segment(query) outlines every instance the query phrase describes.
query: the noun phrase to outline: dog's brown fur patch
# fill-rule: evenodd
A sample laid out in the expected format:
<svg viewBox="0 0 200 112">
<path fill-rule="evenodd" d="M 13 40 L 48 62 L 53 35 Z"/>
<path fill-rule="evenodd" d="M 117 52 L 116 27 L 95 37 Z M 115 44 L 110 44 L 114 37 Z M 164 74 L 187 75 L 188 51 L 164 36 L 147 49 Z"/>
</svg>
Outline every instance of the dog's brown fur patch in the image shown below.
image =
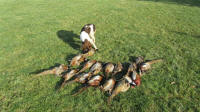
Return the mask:
<svg viewBox="0 0 200 112">
<path fill-rule="evenodd" d="M 82 51 L 83 53 L 87 53 L 88 51 L 92 49 L 92 46 L 90 42 L 86 39 L 82 44 Z"/>
</svg>

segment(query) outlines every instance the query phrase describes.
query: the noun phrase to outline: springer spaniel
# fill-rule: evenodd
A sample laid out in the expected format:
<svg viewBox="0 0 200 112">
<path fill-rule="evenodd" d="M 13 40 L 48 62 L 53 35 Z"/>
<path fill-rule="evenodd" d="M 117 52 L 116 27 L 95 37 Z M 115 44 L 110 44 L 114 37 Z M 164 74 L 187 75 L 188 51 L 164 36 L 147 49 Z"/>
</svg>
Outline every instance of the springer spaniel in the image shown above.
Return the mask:
<svg viewBox="0 0 200 112">
<path fill-rule="evenodd" d="M 86 26 L 85 24 L 81 30 L 80 35 L 80 39 L 82 42 L 82 46 L 83 52 L 86 52 L 90 50 L 92 46 L 96 49 L 94 50 L 98 50 L 98 49 L 95 44 L 95 36 L 94 35 L 96 31 L 95 25 L 93 24 L 86 24 Z"/>
</svg>

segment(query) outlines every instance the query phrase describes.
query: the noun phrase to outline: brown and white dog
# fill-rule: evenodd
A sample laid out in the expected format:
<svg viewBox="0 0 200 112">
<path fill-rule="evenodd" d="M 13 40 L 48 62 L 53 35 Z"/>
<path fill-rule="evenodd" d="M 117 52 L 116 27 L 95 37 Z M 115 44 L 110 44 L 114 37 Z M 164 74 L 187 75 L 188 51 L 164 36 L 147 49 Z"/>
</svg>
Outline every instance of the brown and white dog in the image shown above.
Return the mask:
<svg viewBox="0 0 200 112">
<path fill-rule="evenodd" d="M 95 44 L 95 36 L 94 35 L 96 31 L 95 25 L 93 24 L 86 24 L 86 26 L 85 24 L 81 30 L 80 34 L 80 38 L 82 42 L 82 48 L 83 52 L 88 52 L 92 47 L 92 45 L 95 49 L 96 51 L 98 49 Z"/>
</svg>

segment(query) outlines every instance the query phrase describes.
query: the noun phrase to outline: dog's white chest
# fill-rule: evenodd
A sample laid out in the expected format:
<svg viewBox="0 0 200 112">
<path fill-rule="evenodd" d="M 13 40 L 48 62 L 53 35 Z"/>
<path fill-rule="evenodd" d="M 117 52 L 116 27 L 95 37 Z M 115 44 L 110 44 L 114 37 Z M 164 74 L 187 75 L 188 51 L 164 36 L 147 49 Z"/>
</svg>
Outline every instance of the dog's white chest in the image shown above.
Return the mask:
<svg viewBox="0 0 200 112">
<path fill-rule="evenodd" d="M 84 31 L 82 31 L 80 35 L 80 38 L 83 43 L 85 40 L 85 39 L 90 40 L 90 36 L 88 35 L 89 34 Z"/>
</svg>

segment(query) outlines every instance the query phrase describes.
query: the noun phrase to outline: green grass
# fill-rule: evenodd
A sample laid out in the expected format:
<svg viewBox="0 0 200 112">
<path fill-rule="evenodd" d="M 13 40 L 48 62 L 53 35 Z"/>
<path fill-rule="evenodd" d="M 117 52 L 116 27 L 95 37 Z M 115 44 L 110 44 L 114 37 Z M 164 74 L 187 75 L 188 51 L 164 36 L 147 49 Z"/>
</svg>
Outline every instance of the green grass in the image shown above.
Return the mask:
<svg viewBox="0 0 200 112">
<path fill-rule="evenodd" d="M 4 112 L 23 111 L 105 111 L 145 111 L 149 112 L 162 111 L 200 111 L 200 99 L 199 95 L 200 91 L 200 0 L 169 0 L 152 1 L 134 0 L 45 0 L 1 0 L 0 3 L 0 111 Z M 88 23 L 93 23 L 97 26 L 96 40 L 99 51 L 91 58 L 106 62 L 128 62 L 132 61 L 132 57 L 142 55 L 147 59 L 164 58 L 164 62 L 153 66 L 153 70 L 143 77 L 141 86 L 116 96 L 109 107 L 106 102 L 108 97 L 104 93 L 97 89 L 91 88 L 86 92 L 76 97 L 70 95 L 79 84 L 73 84 L 64 88 L 62 92 L 56 92 L 55 87 L 61 78 L 50 76 L 34 78 L 32 72 L 51 67 L 58 63 L 63 63 L 68 64 L 68 60 L 75 54 L 80 52 L 79 48 L 81 44 L 78 36 L 82 26 Z M 171 82 L 176 82 L 172 86 Z"/>
</svg>

